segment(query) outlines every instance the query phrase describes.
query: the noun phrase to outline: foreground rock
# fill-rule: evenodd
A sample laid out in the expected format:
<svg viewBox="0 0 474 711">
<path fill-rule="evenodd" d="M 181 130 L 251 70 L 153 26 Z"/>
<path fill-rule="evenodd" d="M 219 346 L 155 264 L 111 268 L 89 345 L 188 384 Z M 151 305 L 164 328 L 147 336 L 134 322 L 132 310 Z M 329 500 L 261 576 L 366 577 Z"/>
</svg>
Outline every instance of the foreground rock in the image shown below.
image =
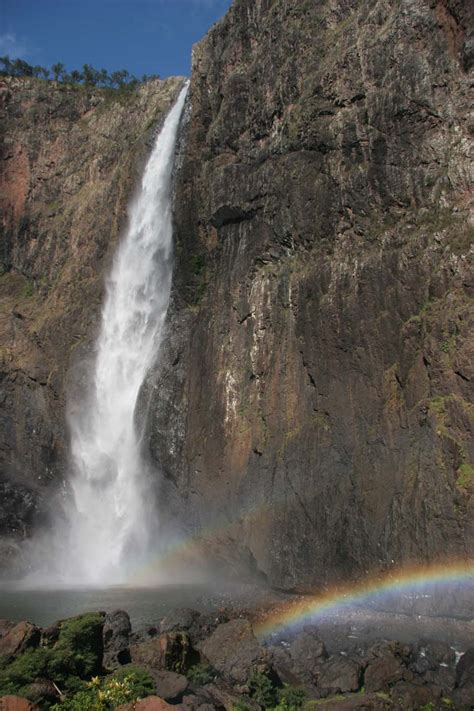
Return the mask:
<svg viewBox="0 0 474 711">
<path fill-rule="evenodd" d="M 148 668 L 163 670 L 176 671 L 187 670 L 193 661 L 193 650 L 188 635 L 184 632 L 170 632 L 130 646 L 130 655 L 132 662 Z"/>
<path fill-rule="evenodd" d="M 184 610 L 176 611 L 143 632 L 133 633 L 127 613 L 121 610 L 110 614 L 91 613 L 60 621 L 43 630 L 25 622 L 15 625 L 2 622 L 0 643 L 11 652 L 0 665 L 0 691 L 5 711 L 33 711 L 37 706 L 42 711 L 61 701 L 60 689 L 70 701 L 79 688 L 94 708 L 93 693 L 127 693 L 127 698 L 144 699 L 122 706 L 122 711 L 179 708 L 183 711 L 234 711 L 242 706 L 257 711 L 271 708 L 312 709 L 316 701 L 318 709 L 373 711 L 408 711 L 423 709 L 470 711 L 474 703 L 474 649 L 467 649 L 456 665 L 456 656 L 450 646 L 440 642 L 411 644 L 382 640 L 352 647 L 330 655 L 314 628 L 292 634 L 289 642 L 266 646 L 255 637 L 251 621 L 240 617 L 228 620 L 233 614 L 229 609 L 224 616 L 227 621 L 218 623 L 220 617 Z"/>
<path fill-rule="evenodd" d="M 131 631 L 131 625 L 129 615 L 125 611 L 119 610 L 105 616 L 104 620 L 103 635 L 104 654 L 103 661 L 103 666 L 107 669 L 112 670 L 121 665 L 129 663 L 131 659 L 129 648 L 130 643 L 129 639 Z"/>
<path fill-rule="evenodd" d="M 142 700 L 128 704 L 119 706 L 116 711 L 165 711 L 168 709 L 176 708 L 167 703 L 162 699 L 156 696 L 151 696 Z"/>
<path fill-rule="evenodd" d="M 41 638 L 41 631 L 34 625 L 28 622 L 21 622 L 8 628 L 3 636 L 0 637 L 0 656 L 7 657 L 14 657 L 25 652 L 27 649 L 31 649 L 38 646 Z"/>
<path fill-rule="evenodd" d="M 245 684 L 254 668 L 264 670 L 268 667 L 268 659 L 265 650 L 255 638 L 251 624 L 247 620 L 239 619 L 218 626 L 211 636 L 198 645 L 198 649 L 203 656 L 225 679 L 234 684 Z"/>
<path fill-rule="evenodd" d="M 4 696 L 0 698 L 0 711 L 39 711 L 39 708 L 31 703 L 27 700 L 23 698 L 15 696 Z"/>
</svg>

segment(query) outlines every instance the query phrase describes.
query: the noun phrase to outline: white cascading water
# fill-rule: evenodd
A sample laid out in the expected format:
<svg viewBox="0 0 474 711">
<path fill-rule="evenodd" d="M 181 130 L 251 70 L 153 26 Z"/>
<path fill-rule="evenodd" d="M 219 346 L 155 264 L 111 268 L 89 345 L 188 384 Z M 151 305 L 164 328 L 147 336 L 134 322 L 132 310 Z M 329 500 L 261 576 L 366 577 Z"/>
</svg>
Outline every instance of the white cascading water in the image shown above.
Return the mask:
<svg viewBox="0 0 474 711">
<path fill-rule="evenodd" d="M 88 584 L 115 584 L 125 582 L 130 571 L 146 555 L 150 536 L 149 525 L 154 513 L 140 439 L 135 420 L 135 409 L 141 386 L 158 352 L 169 301 L 172 272 L 172 174 L 178 129 L 187 91 L 186 84 L 166 119 L 147 162 L 138 192 L 129 207 L 128 229 L 118 249 L 107 284 L 90 397 L 70 416 L 72 457 L 74 471 L 71 483 L 73 496 L 67 514 L 69 530 L 66 561 L 62 565 L 63 582 Z"/>
</svg>

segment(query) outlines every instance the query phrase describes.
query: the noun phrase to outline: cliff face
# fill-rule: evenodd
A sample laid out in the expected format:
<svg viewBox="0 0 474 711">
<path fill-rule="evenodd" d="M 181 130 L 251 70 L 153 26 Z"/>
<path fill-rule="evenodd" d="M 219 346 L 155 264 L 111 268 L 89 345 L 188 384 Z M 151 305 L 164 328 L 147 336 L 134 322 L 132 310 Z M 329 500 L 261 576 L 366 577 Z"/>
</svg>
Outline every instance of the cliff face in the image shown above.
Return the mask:
<svg viewBox="0 0 474 711">
<path fill-rule="evenodd" d="M 160 372 L 155 372 L 148 427 L 151 454 L 164 472 L 162 517 L 200 535 L 210 556 L 238 569 L 253 569 L 275 585 L 290 588 L 412 560 L 474 553 L 473 330 L 472 223 L 472 141 L 474 122 L 468 95 L 473 55 L 469 3 L 416 0 L 330 0 L 236 0 L 228 14 L 194 50 L 190 116 L 176 194 L 176 272 L 168 342 Z"/>
<path fill-rule="evenodd" d="M 74 88 L 38 80 L 3 78 L 0 84 L 0 129 L 3 139 L 0 158 L 1 262 L 0 289 L 0 562 L 15 553 L 15 543 L 43 521 L 54 491 L 67 472 L 67 443 L 65 397 L 68 372 L 78 387 L 82 387 L 78 363 L 85 362 L 97 327 L 105 273 L 119 233 L 125 221 L 125 209 L 153 135 L 155 127 L 173 101 L 182 80 L 154 81 L 123 95 L 96 89 Z"/>
</svg>

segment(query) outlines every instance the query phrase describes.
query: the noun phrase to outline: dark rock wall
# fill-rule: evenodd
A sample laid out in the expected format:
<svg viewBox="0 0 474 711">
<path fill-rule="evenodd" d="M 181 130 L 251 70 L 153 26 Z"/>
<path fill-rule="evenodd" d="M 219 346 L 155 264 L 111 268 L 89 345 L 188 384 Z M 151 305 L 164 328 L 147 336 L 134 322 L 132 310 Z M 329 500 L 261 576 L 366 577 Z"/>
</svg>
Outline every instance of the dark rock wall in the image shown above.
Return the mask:
<svg viewBox="0 0 474 711">
<path fill-rule="evenodd" d="M 92 88 L 69 87 L 53 82 L 2 77 L 0 85 L 0 321 L 0 561 L 14 554 L 15 542 L 30 534 L 32 527 L 45 520 L 53 489 L 67 474 L 66 388 L 68 379 L 81 389 L 81 372 L 86 374 L 91 340 L 97 330 L 105 273 L 119 233 L 126 220 L 126 206 L 159 121 L 172 103 L 182 80 L 152 81 L 135 91 L 121 94 Z"/>
<path fill-rule="evenodd" d="M 152 456 L 164 472 L 161 519 L 201 536 L 208 555 L 235 569 L 257 571 L 274 585 L 289 588 L 416 559 L 427 561 L 472 554 L 474 546 L 473 339 L 472 212 L 472 142 L 474 119 L 471 109 L 472 20 L 468 2 L 364 0 L 235 0 L 229 12 L 194 50 L 186 149 L 176 188 L 176 268 L 169 336 L 150 402 L 148 434 Z"/>
</svg>

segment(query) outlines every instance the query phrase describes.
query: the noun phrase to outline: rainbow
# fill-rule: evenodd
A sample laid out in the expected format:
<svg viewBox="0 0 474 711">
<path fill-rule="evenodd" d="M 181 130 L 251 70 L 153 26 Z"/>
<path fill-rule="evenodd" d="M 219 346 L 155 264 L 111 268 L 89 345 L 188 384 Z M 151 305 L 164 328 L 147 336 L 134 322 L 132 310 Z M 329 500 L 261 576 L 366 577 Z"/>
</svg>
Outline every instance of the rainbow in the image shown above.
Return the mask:
<svg viewBox="0 0 474 711">
<path fill-rule="evenodd" d="M 386 594 L 424 592 L 438 586 L 466 585 L 471 586 L 474 596 L 474 560 L 438 563 L 434 565 L 415 565 L 373 576 L 355 583 L 336 587 L 313 596 L 305 596 L 298 600 L 285 603 L 265 616 L 263 620 L 255 625 L 255 631 L 259 636 L 264 637 L 288 628 L 312 622 L 327 614 L 334 613 L 342 608 L 367 603 Z"/>
</svg>

